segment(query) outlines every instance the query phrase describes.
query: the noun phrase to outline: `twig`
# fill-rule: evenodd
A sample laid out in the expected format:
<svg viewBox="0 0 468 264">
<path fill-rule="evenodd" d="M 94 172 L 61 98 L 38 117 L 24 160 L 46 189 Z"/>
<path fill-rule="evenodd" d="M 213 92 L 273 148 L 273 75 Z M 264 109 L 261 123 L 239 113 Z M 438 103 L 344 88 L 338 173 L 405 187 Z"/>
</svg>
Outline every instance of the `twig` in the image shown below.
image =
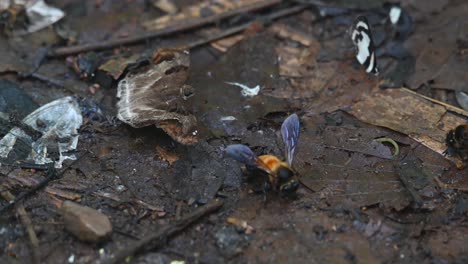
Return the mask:
<svg viewBox="0 0 468 264">
<path fill-rule="evenodd" d="M 468 111 L 466 111 L 462 109 L 435 99 L 428 97 L 416 92 L 404 87 L 400 87 L 401 90 L 409 93 L 427 100 L 432 102 L 443 106 L 448 110 L 464 116 L 468 117 Z"/>
<path fill-rule="evenodd" d="M 222 20 L 236 15 L 259 10 L 281 3 L 281 0 L 272 0 L 268 1 L 264 1 L 240 8 L 211 16 L 195 19 L 158 30 L 126 38 L 103 41 L 98 43 L 88 44 L 66 47 L 57 48 L 51 51 L 48 55 L 50 57 L 59 57 L 88 51 L 108 49 L 124 45 L 133 44 L 153 38 L 160 37 L 196 28 Z"/>
<path fill-rule="evenodd" d="M 240 32 L 246 29 L 254 22 L 250 22 L 245 24 L 228 29 L 218 33 L 212 36 L 192 42 L 182 47 L 182 48 L 187 49 L 192 49 L 194 48 L 229 36 Z M 305 9 L 308 6 L 302 5 L 298 6 L 295 6 L 278 11 L 266 16 L 259 20 L 264 21 L 270 21 L 274 20 L 297 13 Z"/>
<path fill-rule="evenodd" d="M 40 81 L 44 82 L 50 85 L 55 86 L 59 88 L 63 88 L 65 87 L 64 83 L 63 83 L 60 81 L 35 72 L 31 72 L 33 73 L 23 74 L 19 74 L 18 76 L 23 79 L 27 79 L 31 78 L 32 79 L 36 79 Z"/>
<path fill-rule="evenodd" d="M 158 232 L 149 235 L 131 245 L 128 246 L 121 250 L 111 257 L 103 262 L 104 264 L 123 263 L 125 258 L 130 257 L 134 255 L 139 252 L 145 248 L 149 248 L 153 249 L 159 246 L 168 238 L 174 235 L 187 227 L 202 217 L 215 211 L 219 209 L 223 204 L 221 201 L 215 201 L 210 203 L 183 217 L 173 225 L 168 225 L 162 228 Z"/>
<path fill-rule="evenodd" d="M 24 206 L 21 202 L 20 204 L 17 205 L 16 210 L 19 217 L 28 234 L 29 239 L 31 243 L 31 249 L 32 253 L 33 263 L 40 263 L 39 253 L 38 249 L 39 245 L 39 241 L 33 227 L 32 222 L 28 215 Z M 5 200 L 9 201 L 13 201 L 15 198 L 13 194 L 6 190 L 7 191 L 1 191 L 0 194 Z"/>
<path fill-rule="evenodd" d="M 86 153 L 82 155 L 76 160 L 71 163 L 68 167 L 63 169 L 60 173 L 57 173 L 57 170 L 51 164 L 47 172 L 47 177 L 38 184 L 31 189 L 26 192 L 22 193 L 19 195 L 13 200 L 9 201 L 10 202 L 6 205 L 0 208 L 0 216 L 4 211 L 8 210 L 14 206 L 20 201 L 32 195 L 36 192 L 47 186 L 49 182 L 54 181 L 52 180 L 60 179 L 61 177 L 68 169 L 79 161 L 89 152 L 86 152 Z"/>
</svg>

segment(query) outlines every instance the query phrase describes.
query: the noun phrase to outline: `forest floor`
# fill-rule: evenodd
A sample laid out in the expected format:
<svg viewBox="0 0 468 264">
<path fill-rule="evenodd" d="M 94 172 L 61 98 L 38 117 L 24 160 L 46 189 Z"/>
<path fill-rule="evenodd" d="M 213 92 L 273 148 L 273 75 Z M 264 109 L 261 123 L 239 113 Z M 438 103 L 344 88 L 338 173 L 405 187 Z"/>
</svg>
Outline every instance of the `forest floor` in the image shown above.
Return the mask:
<svg viewBox="0 0 468 264">
<path fill-rule="evenodd" d="M 461 155 L 445 155 L 447 132 L 468 123 L 468 1 L 404 1 L 400 23 L 390 23 L 388 6 L 381 1 L 299 1 L 260 0 L 222 1 L 47 1 L 66 13 L 61 20 L 34 33 L 18 34 L 21 13 L 3 23 L 4 31 L 0 36 L 0 112 L 2 119 L 1 138 L 14 133 L 13 127 L 23 127 L 26 116 L 43 105 L 66 96 L 80 106 L 82 121 L 66 119 L 70 102 L 53 118 L 35 119 L 33 127 L 45 128 L 55 119 L 68 125 L 78 121 L 78 141 L 73 153 L 77 160 L 64 160 L 62 168 L 37 164 L 37 160 L 27 160 L 32 143 L 16 141 L 12 152 L 2 157 L 0 174 L 0 263 L 182 263 L 376 263 L 468 263 L 468 171 Z M 259 192 L 248 179 L 242 165 L 224 155 L 223 150 L 228 144 L 246 144 L 258 155 L 272 154 L 282 158 L 284 151 L 280 130 L 282 121 L 293 112 L 299 116 L 301 128 L 292 166 L 302 183 L 294 196 L 284 196 L 274 191 Z M 136 82 L 136 89 L 149 82 L 154 92 L 143 95 L 157 113 L 148 126 L 135 128 L 118 119 L 117 90 L 125 79 L 129 84 L 136 75 L 143 76 L 153 69 L 157 74 Z M 113 231 L 95 243 L 72 235 L 63 208 L 67 199 L 108 218 Z M 357 61 L 350 31 L 357 15 L 366 15 L 371 26 L 380 75 L 368 74 Z M 65 155 L 56 144 L 73 138 L 73 134 L 47 138 L 49 156 Z M 173 56 L 182 47 L 190 51 L 190 66 L 173 59 L 168 66 L 165 56 Z M 172 104 L 168 97 L 181 92 L 183 84 L 192 88 L 188 98 Z M 258 94 L 245 97 L 240 86 L 233 83 L 260 88 Z M 187 134 L 181 119 L 195 117 L 193 134 Z M 32 141 L 45 138 L 45 133 L 36 131 Z"/>
</svg>

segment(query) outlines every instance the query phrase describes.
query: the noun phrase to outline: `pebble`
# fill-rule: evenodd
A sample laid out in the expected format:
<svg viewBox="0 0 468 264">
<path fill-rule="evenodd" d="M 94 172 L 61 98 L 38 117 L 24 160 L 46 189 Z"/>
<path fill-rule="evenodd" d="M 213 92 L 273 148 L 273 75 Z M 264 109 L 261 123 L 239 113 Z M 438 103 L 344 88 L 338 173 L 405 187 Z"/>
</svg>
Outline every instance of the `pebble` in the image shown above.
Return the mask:
<svg viewBox="0 0 468 264">
<path fill-rule="evenodd" d="M 69 201 L 65 201 L 61 209 L 64 219 L 65 229 L 77 237 L 79 240 L 87 242 L 98 242 L 108 238 L 112 231 L 112 226 L 107 216 L 97 210 Z"/>
</svg>

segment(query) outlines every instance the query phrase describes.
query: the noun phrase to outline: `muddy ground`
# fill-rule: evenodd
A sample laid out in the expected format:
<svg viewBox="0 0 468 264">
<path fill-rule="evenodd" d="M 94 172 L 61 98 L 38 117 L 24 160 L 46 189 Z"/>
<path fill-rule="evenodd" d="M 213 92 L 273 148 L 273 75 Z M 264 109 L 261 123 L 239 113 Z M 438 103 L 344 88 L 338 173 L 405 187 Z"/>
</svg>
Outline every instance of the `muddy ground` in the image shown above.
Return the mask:
<svg viewBox="0 0 468 264">
<path fill-rule="evenodd" d="M 273 21 L 262 19 L 269 14 L 300 5 L 294 1 L 263 1 L 275 3 L 257 11 L 224 19 L 220 22 L 136 43 L 97 51 L 99 62 L 88 59 L 87 63 L 96 65 L 93 77 L 83 78 L 66 62 L 88 53 L 80 52 L 65 56 L 52 54 L 53 48 L 100 42 L 141 34 L 147 30 L 142 24 L 165 14 L 147 1 L 47 1 L 67 13 L 59 23 L 32 34 L 13 37 L 9 31 L 0 36 L 0 69 L 3 89 L 12 89 L 1 110 L 16 116 L 1 128 L 3 137 L 20 120 L 39 106 L 65 96 L 84 97 L 102 110 L 98 117 L 85 115 L 75 155 L 80 159 L 75 162 L 67 160 L 61 169 L 38 167 L 26 169 L 20 158 L 1 162 L 0 189 L 18 196 L 49 177 L 52 170 L 59 177 L 22 201 L 38 239 L 38 245 L 32 246 L 24 223 L 18 215 L 18 206 L 2 211 L 0 217 L 0 263 L 31 263 L 35 250 L 40 263 L 98 263 L 163 227 L 172 225 L 189 213 L 215 200 L 223 201 L 222 209 L 203 217 L 174 236 L 166 237 L 158 247 L 147 247 L 124 261 L 130 263 L 170 263 L 177 260 L 194 263 L 468 263 L 468 168 L 462 168 L 456 158 L 444 156 L 446 133 L 457 125 L 467 123 L 467 110 L 457 101 L 456 92 L 468 92 L 466 73 L 468 62 L 467 52 L 468 4 L 463 1 L 412 1 L 401 5 L 412 19 L 411 30 L 393 28 L 384 22 L 386 12 L 380 1 L 335 1 L 322 5 L 316 1 L 298 1 L 309 3 L 290 15 Z M 186 82 L 196 91 L 185 106 L 197 119 L 197 144 L 180 144 L 155 125 L 135 129 L 116 118 L 116 86 L 130 70 L 121 60 L 114 71 L 99 66 L 119 56 L 150 54 L 157 48 L 186 46 L 217 31 L 256 21 L 229 41 L 206 43 L 190 49 L 190 66 Z M 286 197 L 274 192 L 255 192 L 241 164 L 224 156 L 223 149 L 230 144 L 247 144 L 257 155 L 273 154 L 283 158 L 284 148 L 280 133 L 281 122 L 291 113 L 298 113 L 301 129 L 293 166 L 302 183 L 294 197 Z M 60 206 L 67 199 L 104 213 L 112 223 L 113 231 L 110 237 L 98 243 L 82 242 L 65 229 Z M 374 31 L 380 76 L 369 75 L 357 62 L 348 30 L 358 14 L 381 16 Z M 225 82 L 236 82 L 252 87 L 260 85 L 259 95 L 244 97 L 239 88 Z M 29 75 L 41 46 L 50 52 L 34 76 Z M 174 1 L 179 8 L 201 3 L 197 1 Z M 376 142 L 377 138 L 390 138 L 398 144 L 398 150 L 387 142 Z M 1 198 L 0 205 L 5 207 L 9 203 Z"/>
</svg>

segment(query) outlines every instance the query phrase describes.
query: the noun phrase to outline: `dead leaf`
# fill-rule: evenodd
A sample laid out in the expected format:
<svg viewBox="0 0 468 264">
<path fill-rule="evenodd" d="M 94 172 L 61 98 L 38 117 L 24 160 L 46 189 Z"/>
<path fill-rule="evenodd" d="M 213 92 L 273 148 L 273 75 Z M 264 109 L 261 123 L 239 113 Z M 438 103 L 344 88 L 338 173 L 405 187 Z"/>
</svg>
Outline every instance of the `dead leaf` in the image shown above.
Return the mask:
<svg viewBox="0 0 468 264">
<path fill-rule="evenodd" d="M 227 223 L 235 226 L 242 229 L 243 230 L 245 234 L 251 234 L 255 231 L 253 227 L 249 225 L 248 225 L 247 221 L 232 217 L 228 217 L 226 220 Z"/>
<path fill-rule="evenodd" d="M 233 1 L 225 0 L 221 0 L 214 3 L 210 1 L 205 1 L 189 6 L 183 8 L 176 14 L 163 16 L 153 20 L 146 21 L 142 24 L 148 31 L 153 31 L 169 27 L 176 24 L 181 23 L 181 21 L 185 21 L 186 24 L 190 21 L 220 14 L 254 5 L 261 7 L 273 5 L 282 1 L 278 0 L 243 0 Z"/>
<path fill-rule="evenodd" d="M 441 154 L 446 150 L 445 142 L 446 134 L 452 129 L 462 123 L 466 123 L 466 119 L 452 113 L 443 106 L 430 101 L 401 89 L 394 89 L 378 91 L 371 94 L 363 95 L 362 100 L 351 106 L 349 112 L 362 121 L 375 125 L 389 128 L 393 130 L 405 134 L 433 150 Z"/>
<path fill-rule="evenodd" d="M 153 5 L 157 8 L 169 14 L 173 14 L 177 13 L 178 9 L 176 5 L 170 0 L 155 0 L 154 2 L 153 0 Z"/>
<path fill-rule="evenodd" d="M 157 49 L 154 53 L 151 62 L 147 65 L 143 65 L 131 71 L 118 83 L 117 96 L 120 99 L 117 104 L 118 111 L 117 116 L 120 120 L 136 128 L 154 125 L 161 128 L 175 140 L 183 144 L 193 144 L 197 142 L 197 121 L 195 116 L 191 112 L 189 102 L 194 94 L 194 89 L 190 86 L 185 84 L 190 66 L 190 57 L 189 52 L 185 50 L 165 49 Z"/>
<path fill-rule="evenodd" d="M 107 73 L 111 76 L 112 76 L 114 80 L 116 80 L 120 78 L 122 74 L 129 65 L 136 62 L 140 55 L 138 54 L 133 54 L 132 56 L 126 57 L 122 57 L 111 59 L 108 60 L 101 64 L 98 69 L 103 71 Z"/>
<path fill-rule="evenodd" d="M 431 87 L 462 91 L 468 92 L 468 78 L 464 71 L 468 66 L 468 57 L 457 52 L 457 40 L 467 34 L 468 20 L 466 14 L 468 10 L 468 3 L 463 3 L 458 5 L 454 5 L 444 12 L 437 15 L 426 15 L 431 17 L 405 42 L 405 46 L 410 50 L 411 54 L 416 57 L 416 63 L 413 75 L 408 78 L 407 82 L 410 88 L 416 89 L 421 85 L 431 82 Z"/>
<path fill-rule="evenodd" d="M 288 39 L 299 43 L 305 46 L 310 47 L 315 50 L 317 50 L 320 46 L 320 44 L 310 33 L 302 32 L 287 25 L 282 23 L 274 23 L 268 30 L 273 33 L 278 37 L 284 39 Z"/>
<path fill-rule="evenodd" d="M 165 161 L 166 161 L 171 165 L 178 160 L 179 160 L 179 158 L 176 154 L 169 151 L 159 146 L 156 146 L 157 156 L 158 154 L 159 158 Z"/>
<path fill-rule="evenodd" d="M 48 193 L 55 196 L 58 196 L 65 199 L 70 200 L 76 201 L 81 199 L 81 195 L 77 193 L 69 191 L 56 188 L 52 187 L 48 187 L 44 190 Z"/>
</svg>

